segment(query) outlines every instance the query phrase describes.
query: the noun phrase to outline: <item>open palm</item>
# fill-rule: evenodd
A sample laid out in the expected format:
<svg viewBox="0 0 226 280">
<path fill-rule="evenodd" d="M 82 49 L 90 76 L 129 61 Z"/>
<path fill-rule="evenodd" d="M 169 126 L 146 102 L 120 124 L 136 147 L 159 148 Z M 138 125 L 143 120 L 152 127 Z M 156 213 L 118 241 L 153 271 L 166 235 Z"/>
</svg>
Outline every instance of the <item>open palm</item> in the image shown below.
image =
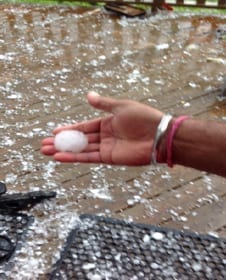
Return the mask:
<svg viewBox="0 0 226 280">
<path fill-rule="evenodd" d="M 100 163 L 124 165 L 140 165 L 149 164 L 153 141 L 153 136 L 155 135 L 156 129 L 163 113 L 146 105 L 134 101 L 126 100 L 118 100 L 100 96 L 94 93 L 90 93 L 87 97 L 90 104 L 94 107 L 109 113 L 109 115 L 104 117 L 76 124 L 69 125 L 55 129 L 54 132 L 55 134 L 63 130 L 73 129 L 83 131 L 88 138 L 89 143 L 86 149 L 81 153 L 61 152 L 57 151 L 54 146 L 54 137 L 45 138 L 42 142 L 42 146 L 41 150 L 43 154 L 53 156 L 55 160 L 63 162 L 79 162 Z"/>
</svg>

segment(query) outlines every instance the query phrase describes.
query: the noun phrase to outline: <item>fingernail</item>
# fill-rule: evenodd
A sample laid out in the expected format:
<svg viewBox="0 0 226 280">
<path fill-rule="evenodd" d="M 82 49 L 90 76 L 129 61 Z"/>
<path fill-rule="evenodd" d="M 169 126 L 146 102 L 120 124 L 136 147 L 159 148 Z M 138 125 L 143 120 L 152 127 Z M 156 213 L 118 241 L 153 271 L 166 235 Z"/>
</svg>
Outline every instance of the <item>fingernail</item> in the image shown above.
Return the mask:
<svg viewBox="0 0 226 280">
<path fill-rule="evenodd" d="M 90 94 L 93 96 L 100 96 L 97 92 L 93 91 L 91 91 L 87 94 L 91 95 Z"/>
</svg>

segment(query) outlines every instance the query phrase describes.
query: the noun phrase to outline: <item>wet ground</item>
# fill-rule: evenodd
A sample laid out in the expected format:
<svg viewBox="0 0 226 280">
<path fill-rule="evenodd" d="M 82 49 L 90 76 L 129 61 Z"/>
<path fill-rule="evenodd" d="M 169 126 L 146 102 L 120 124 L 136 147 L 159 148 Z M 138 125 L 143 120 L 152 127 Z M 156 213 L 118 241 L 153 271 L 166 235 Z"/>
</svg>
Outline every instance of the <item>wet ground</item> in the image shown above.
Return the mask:
<svg viewBox="0 0 226 280">
<path fill-rule="evenodd" d="M 79 213 L 100 213 L 104 215 L 174 228 L 191 230 L 226 237 L 226 180 L 217 176 L 181 167 L 155 169 L 150 166 L 135 168 L 102 166 L 98 165 L 60 164 L 42 156 L 39 151 L 41 139 L 51 134 L 52 129 L 60 124 L 87 119 L 100 114 L 87 105 L 86 94 L 88 90 L 94 90 L 104 95 L 138 100 L 174 114 L 189 114 L 202 118 L 226 120 L 226 103 L 217 99 L 222 90 L 223 80 L 226 73 L 226 47 L 225 34 L 219 37 L 219 31 L 225 30 L 226 18 L 221 16 L 162 14 L 153 17 L 128 19 L 110 15 L 103 10 L 59 7 L 18 6 L 0 5 L 1 26 L 0 31 L 0 147 L 1 167 L 0 180 L 7 184 L 9 192 L 44 190 L 57 190 L 57 198 L 39 205 L 29 212 L 36 218 L 28 233 L 26 242 L 16 255 L 14 269 L 9 272 L 8 279 L 46 279 L 46 274 L 57 259 L 69 231 L 77 222 Z"/>
</svg>

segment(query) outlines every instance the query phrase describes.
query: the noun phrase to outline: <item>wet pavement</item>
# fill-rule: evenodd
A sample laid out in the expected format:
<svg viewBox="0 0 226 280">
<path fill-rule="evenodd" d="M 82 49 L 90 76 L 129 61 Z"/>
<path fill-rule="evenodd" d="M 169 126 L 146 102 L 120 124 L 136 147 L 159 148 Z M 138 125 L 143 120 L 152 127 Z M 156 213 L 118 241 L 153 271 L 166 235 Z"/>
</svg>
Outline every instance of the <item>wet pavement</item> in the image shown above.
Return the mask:
<svg viewBox="0 0 226 280">
<path fill-rule="evenodd" d="M 220 102 L 216 97 L 221 93 L 226 71 L 226 41 L 224 32 L 226 23 L 225 16 L 162 14 L 152 17 L 130 19 L 111 15 L 102 9 L 87 9 L 63 7 L 0 5 L 1 26 L 0 31 L 0 146 L 1 166 L 0 181 L 6 182 L 9 192 L 47 190 L 57 191 L 57 198 L 39 205 L 29 211 L 36 218 L 29 230 L 26 241 L 14 258 L 14 267 L 8 273 L 8 279 L 46 279 L 46 274 L 57 259 L 61 248 L 70 230 L 77 222 L 79 213 L 101 213 L 108 216 L 123 218 L 180 229 L 186 228 L 203 233 L 209 232 L 226 237 L 225 208 L 226 181 L 220 177 L 180 167 L 170 170 L 164 167 L 157 170 L 151 167 L 128 168 L 92 165 L 57 164 L 39 153 L 41 139 L 51 134 L 52 129 L 59 124 L 83 120 L 101 114 L 88 106 L 85 98 L 87 91 L 94 90 L 104 95 L 135 99 L 175 114 L 189 114 L 204 118 L 226 120 L 226 104 L 224 100 Z"/>
</svg>

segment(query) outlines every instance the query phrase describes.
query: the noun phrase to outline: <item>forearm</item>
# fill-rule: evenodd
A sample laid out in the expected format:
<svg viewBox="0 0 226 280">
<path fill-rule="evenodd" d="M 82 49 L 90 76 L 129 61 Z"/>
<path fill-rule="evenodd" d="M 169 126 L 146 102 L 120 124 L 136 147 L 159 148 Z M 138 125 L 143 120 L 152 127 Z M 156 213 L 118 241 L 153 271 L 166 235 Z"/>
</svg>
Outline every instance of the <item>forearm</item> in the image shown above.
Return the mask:
<svg viewBox="0 0 226 280">
<path fill-rule="evenodd" d="M 190 118 L 186 120 L 181 124 L 176 133 L 173 140 L 172 152 L 173 158 L 173 163 L 217 174 L 226 177 L 226 124 L 221 122 L 209 121 L 198 120 Z M 166 160 L 166 139 L 163 139 L 162 144 L 161 153 L 162 151 L 161 160 L 162 162 Z"/>
</svg>

